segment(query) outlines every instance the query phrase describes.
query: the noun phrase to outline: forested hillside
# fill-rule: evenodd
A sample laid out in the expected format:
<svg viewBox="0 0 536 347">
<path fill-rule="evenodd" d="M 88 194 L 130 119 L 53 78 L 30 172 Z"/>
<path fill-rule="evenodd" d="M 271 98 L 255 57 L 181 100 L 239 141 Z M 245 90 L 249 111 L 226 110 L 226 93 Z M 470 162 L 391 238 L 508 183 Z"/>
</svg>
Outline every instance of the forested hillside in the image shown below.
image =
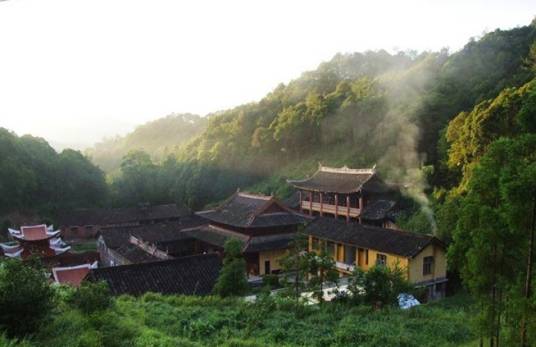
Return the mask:
<svg viewBox="0 0 536 347">
<path fill-rule="evenodd" d="M 446 190 L 458 185 L 459 170 L 447 165 L 448 142 L 445 135 L 448 122 L 462 111 L 469 112 L 476 105 L 499 94 L 505 88 L 518 87 L 529 81 L 534 74 L 527 65 L 531 45 L 536 37 L 535 25 L 507 30 L 497 30 L 467 44 L 461 51 L 451 54 L 446 51 L 436 52 L 390 54 L 384 51 L 336 55 L 331 61 L 323 63 L 316 70 L 307 72 L 287 85 L 280 85 L 258 102 L 244 105 L 209 116 L 206 131 L 178 149 L 177 154 L 162 162 L 141 160 L 139 155 L 127 159 L 129 170 L 114 182 L 116 202 L 131 203 L 136 200 L 131 190 L 121 181 L 140 182 L 142 191 L 163 191 L 165 196 L 150 198 L 155 200 L 170 199 L 198 208 L 224 198 L 240 186 L 285 197 L 290 193 L 285 182 L 286 177 L 299 177 L 313 172 L 320 161 L 329 165 L 370 166 L 377 163 L 383 175 L 390 180 L 408 184 L 412 196 L 424 204 L 432 188 Z M 155 177 L 166 177 L 165 182 Z"/>
<path fill-rule="evenodd" d="M 106 203 L 108 198 L 108 188 L 105 182 L 103 173 L 78 151 L 67 149 L 58 154 L 45 140 L 27 135 L 20 137 L 0 127 L 0 224 L 7 219 L 1 217 L 11 213 L 33 215 L 37 213 L 41 218 L 52 218 L 61 210 L 82 206 L 96 206 Z"/>
<path fill-rule="evenodd" d="M 201 133 L 206 128 L 206 118 L 191 114 L 172 114 L 165 117 L 147 123 L 139 126 L 132 132 L 124 136 L 120 136 L 97 143 L 94 147 L 87 150 L 86 154 L 90 156 L 93 162 L 106 172 L 115 172 L 120 166 L 122 158 L 131 151 L 142 150 L 148 153 L 156 160 L 162 159 L 168 155 L 174 153 L 180 145 Z"/>
</svg>

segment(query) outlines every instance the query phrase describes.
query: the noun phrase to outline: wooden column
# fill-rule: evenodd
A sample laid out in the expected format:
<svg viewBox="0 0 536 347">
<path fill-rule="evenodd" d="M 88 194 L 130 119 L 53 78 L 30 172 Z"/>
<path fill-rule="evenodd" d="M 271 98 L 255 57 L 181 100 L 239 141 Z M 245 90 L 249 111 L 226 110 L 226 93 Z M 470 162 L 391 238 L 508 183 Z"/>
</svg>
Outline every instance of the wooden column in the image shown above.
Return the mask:
<svg viewBox="0 0 536 347">
<path fill-rule="evenodd" d="M 359 217 L 362 214 L 364 206 L 363 205 L 364 201 L 362 196 L 360 196 L 358 202 L 359 200 Z M 358 219 L 360 224 L 362 223 L 361 217 L 358 218 L 360 219 Z"/>
<path fill-rule="evenodd" d="M 349 222 L 350 216 L 350 198 L 349 193 L 346 197 L 346 221 Z"/>
<path fill-rule="evenodd" d="M 302 192 L 300 189 L 299 194 L 299 207 L 300 213 L 303 213 L 302 202 Z"/>
<path fill-rule="evenodd" d="M 313 192 L 311 192 L 313 191 L 309 192 L 309 199 L 310 197 L 309 206 L 309 213 L 312 217 L 313 211 L 312 207 L 313 203 Z"/>
<path fill-rule="evenodd" d="M 335 217 L 337 220 L 338 216 L 338 195 L 336 192 L 335 197 Z"/>
<path fill-rule="evenodd" d="M 318 193 L 320 194 L 320 216 L 323 216 L 323 194 L 322 192 Z"/>
</svg>

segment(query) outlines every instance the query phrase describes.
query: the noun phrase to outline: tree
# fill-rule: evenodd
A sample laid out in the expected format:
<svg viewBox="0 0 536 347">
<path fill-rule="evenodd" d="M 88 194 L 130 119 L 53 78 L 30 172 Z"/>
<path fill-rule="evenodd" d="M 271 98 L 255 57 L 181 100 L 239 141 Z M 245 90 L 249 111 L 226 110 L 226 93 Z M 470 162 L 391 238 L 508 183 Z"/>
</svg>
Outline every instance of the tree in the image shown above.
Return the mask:
<svg viewBox="0 0 536 347">
<path fill-rule="evenodd" d="M 249 288 L 246 275 L 246 263 L 242 255 L 242 242 L 236 239 L 230 239 L 226 241 L 224 248 L 224 254 L 223 266 L 216 284 L 215 283 L 214 292 L 222 297 L 239 296 L 246 294 Z"/>
<path fill-rule="evenodd" d="M 41 323 L 49 314 L 53 307 L 53 291 L 49 285 L 44 269 L 35 261 L 22 262 L 16 259 L 5 259 L 0 262 L 0 308 L 0 327 L 6 330 L 7 334 L 10 336 L 22 337 L 28 334 L 35 332 Z"/>
<path fill-rule="evenodd" d="M 311 255 L 307 250 L 308 240 L 307 235 L 303 234 L 303 228 L 301 227 L 291 244 L 288 253 L 282 258 L 280 262 L 283 271 L 286 275 L 283 280 L 283 284 L 287 289 L 289 295 L 297 300 L 301 297 L 301 293 L 306 287 L 307 274 L 309 273 Z M 290 282 L 289 278 L 293 279 Z"/>
<path fill-rule="evenodd" d="M 351 296 L 352 301 L 356 303 L 364 303 L 377 306 L 390 306 L 398 304 L 398 295 L 401 293 L 411 293 L 414 289 L 404 276 L 403 270 L 398 267 L 391 269 L 385 266 L 375 266 L 365 272 L 357 267 L 350 278 L 348 288 L 352 295 Z"/>
<path fill-rule="evenodd" d="M 326 283 L 333 283 L 338 285 L 339 275 L 335 268 L 335 262 L 332 257 L 323 250 L 318 254 L 313 254 L 310 258 L 308 268 L 309 266 L 309 274 L 308 289 L 313 291 L 313 297 L 321 303 L 324 301 L 324 287 Z"/>
<path fill-rule="evenodd" d="M 476 299 L 480 308 L 480 315 L 478 320 L 481 336 L 488 338 L 491 346 L 499 344 L 502 336 L 511 344 L 531 345 L 535 342 L 536 336 L 528 334 L 535 329 L 535 313 L 533 289 L 535 215 L 534 211 L 536 191 L 536 135 L 524 135 L 514 139 L 500 139 L 491 144 L 489 149 L 476 167 L 468 182 L 468 195 L 461 200 L 461 211 L 454 235 L 454 241 L 449 250 L 450 263 L 459 270 L 465 284 Z M 507 334 L 502 334 L 502 329 L 506 329 Z"/>
<path fill-rule="evenodd" d="M 86 314 L 104 310 L 110 307 L 113 303 L 111 294 L 107 282 L 101 282 L 96 283 L 84 281 L 81 285 L 73 294 L 71 300 L 74 306 L 76 307 Z"/>
</svg>

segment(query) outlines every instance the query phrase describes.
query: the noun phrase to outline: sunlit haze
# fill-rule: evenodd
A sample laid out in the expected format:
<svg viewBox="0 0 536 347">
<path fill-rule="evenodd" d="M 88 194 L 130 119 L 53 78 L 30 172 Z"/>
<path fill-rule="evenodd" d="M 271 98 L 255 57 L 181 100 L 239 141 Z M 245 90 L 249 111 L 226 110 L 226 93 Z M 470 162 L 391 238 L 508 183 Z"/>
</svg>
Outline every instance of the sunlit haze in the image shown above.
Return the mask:
<svg viewBox="0 0 536 347">
<path fill-rule="evenodd" d="M 386 49 L 392 52 L 399 50 L 438 50 L 446 46 L 452 51 L 458 50 L 470 39 L 497 28 L 506 29 L 529 24 L 535 13 L 534 1 L 231 1 L 39 0 L 0 0 L 0 127 L 5 127 L 21 135 L 27 133 L 45 138 L 57 146 L 88 146 L 106 136 L 125 133 L 141 123 L 175 112 L 190 112 L 202 115 L 260 99 L 281 82 L 287 82 L 340 52 Z"/>
</svg>

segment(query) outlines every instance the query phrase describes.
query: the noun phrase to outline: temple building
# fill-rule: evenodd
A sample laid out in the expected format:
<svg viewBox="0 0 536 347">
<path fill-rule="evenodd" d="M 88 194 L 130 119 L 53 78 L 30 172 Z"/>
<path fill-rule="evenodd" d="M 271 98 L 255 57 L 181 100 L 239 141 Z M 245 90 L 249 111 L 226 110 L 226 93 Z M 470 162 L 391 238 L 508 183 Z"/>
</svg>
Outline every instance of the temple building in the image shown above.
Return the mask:
<svg viewBox="0 0 536 347">
<path fill-rule="evenodd" d="M 375 167 L 368 169 L 351 169 L 345 166 L 341 168 L 333 168 L 319 165 L 319 169 L 310 178 L 299 180 L 287 180 L 297 191 L 297 206 L 301 212 L 314 216 L 327 216 L 344 219 L 348 222 L 355 221 L 385 227 L 396 228 L 394 214 L 397 197 L 397 190 L 388 185 L 378 177 Z"/>
<path fill-rule="evenodd" d="M 66 245 L 61 238 L 60 230 L 54 231 L 52 226 L 48 226 L 44 225 L 22 226 L 20 230 L 8 229 L 10 237 L 15 241 L 4 243 L 0 243 L 4 256 L 12 258 L 18 258 L 25 259 L 31 256 L 36 256 L 42 258 L 53 257 L 67 252 L 71 247 Z"/>
<path fill-rule="evenodd" d="M 309 250 L 315 252 L 324 252 L 333 257 L 337 269 L 341 275 L 349 275 L 357 266 L 365 271 L 374 266 L 386 266 L 403 270 L 408 281 L 418 287 L 427 288 L 427 298 L 433 299 L 445 296 L 447 279 L 446 270 L 447 266 L 445 245 L 433 236 L 355 223 L 349 223 L 331 218 L 319 217 L 307 226 L 305 231 L 309 236 Z"/>
<path fill-rule="evenodd" d="M 304 225 L 309 218 L 285 207 L 272 196 L 259 195 L 240 192 L 237 192 L 216 209 L 198 212 L 197 215 L 208 220 L 207 224 L 186 232 L 197 240 L 196 250 L 200 252 L 215 252 L 222 253 L 226 241 L 231 238 L 240 240 L 243 245 L 243 253 L 247 263 L 247 270 L 250 277 L 273 273 L 277 273 L 281 270 L 280 259 L 284 256 L 300 225 Z"/>
<path fill-rule="evenodd" d="M 86 276 L 87 276 L 91 269 L 95 269 L 99 266 L 96 260 L 95 262 L 78 265 L 71 266 L 57 267 L 52 268 L 52 272 L 53 278 L 55 283 L 59 284 L 73 286 L 78 288 Z"/>
<path fill-rule="evenodd" d="M 98 234 L 97 243 L 97 249 L 99 253 L 101 262 L 101 266 L 115 266 L 142 263 L 169 259 L 202 253 L 195 249 L 196 240 L 189 234 L 184 231 L 209 223 L 204 219 L 195 215 L 190 215 L 171 222 L 163 222 L 152 224 L 103 228 Z"/>
<path fill-rule="evenodd" d="M 191 214 L 190 210 L 183 207 L 179 207 L 175 204 L 167 204 L 163 205 L 144 205 L 135 207 L 108 209 L 79 209 L 65 212 L 60 218 L 61 231 L 67 240 L 90 239 L 95 238 L 101 229 L 115 227 L 128 227 L 166 222 L 171 222 L 176 221 L 183 217 Z"/>
</svg>

